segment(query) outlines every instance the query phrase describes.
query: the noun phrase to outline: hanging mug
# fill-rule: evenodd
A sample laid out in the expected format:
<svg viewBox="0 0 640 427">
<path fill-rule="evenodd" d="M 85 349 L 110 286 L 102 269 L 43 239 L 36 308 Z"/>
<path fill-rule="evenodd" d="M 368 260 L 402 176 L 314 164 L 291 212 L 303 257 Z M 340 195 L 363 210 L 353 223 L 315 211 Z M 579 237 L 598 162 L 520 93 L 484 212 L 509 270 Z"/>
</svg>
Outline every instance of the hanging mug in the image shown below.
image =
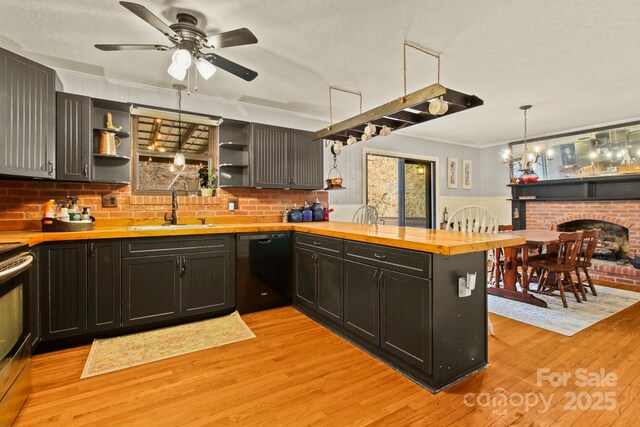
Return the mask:
<svg viewBox="0 0 640 427">
<path fill-rule="evenodd" d="M 116 155 L 117 153 L 116 148 L 122 143 L 121 139 L 112 132 L 105 131 L 101 131 L 99 146 L 99 154 Z M 116 140 L 118 141 L 116 145 Z"/>
</svg>

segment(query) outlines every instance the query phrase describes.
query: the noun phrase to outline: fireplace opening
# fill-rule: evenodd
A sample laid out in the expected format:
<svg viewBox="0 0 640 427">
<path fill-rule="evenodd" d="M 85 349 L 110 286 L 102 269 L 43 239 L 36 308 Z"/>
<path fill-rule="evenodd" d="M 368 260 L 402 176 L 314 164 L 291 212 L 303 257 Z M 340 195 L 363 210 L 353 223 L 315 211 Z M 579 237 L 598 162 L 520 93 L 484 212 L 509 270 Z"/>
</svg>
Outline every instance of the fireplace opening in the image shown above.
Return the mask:
<svg viewBox="0 0 640 427">
<path fill-rule="evenodd" d="M 629 255 L 629 229 L 614 223 L 598 220 L 585 220 L 576 220 L 557 225 L 557 231 L 568 232 L 583 230 L 601 229 L 601 235 L 593 257 L 599 259 L 613 261 L 620 259 L 626 259 Z"/>
</svg>

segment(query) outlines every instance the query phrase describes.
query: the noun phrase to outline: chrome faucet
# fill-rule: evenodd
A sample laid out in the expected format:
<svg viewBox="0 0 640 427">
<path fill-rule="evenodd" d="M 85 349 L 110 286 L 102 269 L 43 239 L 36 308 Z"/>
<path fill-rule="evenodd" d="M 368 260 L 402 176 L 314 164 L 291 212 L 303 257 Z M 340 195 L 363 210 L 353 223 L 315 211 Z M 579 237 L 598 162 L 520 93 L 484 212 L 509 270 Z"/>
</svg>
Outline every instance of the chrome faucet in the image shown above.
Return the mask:
<svg viewBox="0 0 640 427">
<path fill-rule="evenodd" d="M 177 193 L 175 187 L 173 187 L 172 190 L 172 209 L 171 216 L 168 216 L 166 212 L 164 216 L 164 221 L 169 224 L 174 225 L 176 225 L 178 221 L 177 216 L 178 205 L 177 198 Z"/>
</svg>

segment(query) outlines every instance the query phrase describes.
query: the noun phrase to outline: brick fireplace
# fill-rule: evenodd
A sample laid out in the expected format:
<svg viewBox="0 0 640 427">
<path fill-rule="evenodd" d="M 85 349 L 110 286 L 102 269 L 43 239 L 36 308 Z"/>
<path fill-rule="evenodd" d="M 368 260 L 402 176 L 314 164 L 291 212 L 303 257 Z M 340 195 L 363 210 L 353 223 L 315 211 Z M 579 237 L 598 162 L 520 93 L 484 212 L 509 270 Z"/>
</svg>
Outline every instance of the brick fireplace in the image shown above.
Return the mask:
<svg viewBox="0 0 640 427">
<path fill-rule="evenodd" d="M 541 230 L 558 229 L 559 225 L 572 227 L 579 221 L 593 221 L 585 226 L 604 229 L 608 239 L 619 244 L 622 250 L 616 253 L 612 260 L 593 260 L 591 276 L 599 281 L 613 283 L 631 289 L 640 290 L 640 271 L 629 264 L 620 266 L 623 258 L 635 256 L 636 250 L 640 256 L 640 174 L 620 174 L 620 175 L 551 180 L 525 184 L 511 184 L 513 222 L 514 229 L 536 229 Z"/>
<path fill-rule="evenodd" d="M 640 201 L 605 201 L 591 202 L 587 201 L 575 202 L 566 201 L 558 202 L 536 202 L 526 202 L 526 229 L 539 229 L 544 230 L 557 229 L 558 225 L 579 220 L 588 220 L 601 221 L 615 224 L 628 230 L 628 252 L 633 258 L 635 250 L 640 254 Z M 618 265 L 615 261 L 593 260 L 593 266 L 591 270 L 591 276 L 595 279 L 620 284 L 637 286 L 640 291 L 640 270 L 636 269 L 631 265 Z"/>
</svg>

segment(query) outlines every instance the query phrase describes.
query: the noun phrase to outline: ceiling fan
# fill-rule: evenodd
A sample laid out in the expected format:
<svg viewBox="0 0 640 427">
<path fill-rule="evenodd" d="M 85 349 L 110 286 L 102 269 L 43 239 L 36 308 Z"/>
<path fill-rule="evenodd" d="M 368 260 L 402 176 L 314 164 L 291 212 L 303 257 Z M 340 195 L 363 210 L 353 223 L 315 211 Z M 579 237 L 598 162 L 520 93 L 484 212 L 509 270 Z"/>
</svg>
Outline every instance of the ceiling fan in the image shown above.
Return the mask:
<svg viewBox="0 0 640 427">
<path fill-rule="evenodd" d="M 257 43 L 258 41 L 254 34 L 246 28 L 241 28 L 213 35 L 208 35 L 197 26 L 198 22 L 196 17 L 188 13 L 177 13 L 177 23 L 168 25 L 143 6 L 136 3 L 121 1 L 120 4 L 165 35 L 173 46 L 150 44 L 96 44 L 95 47 L 103 51 L 142 50 L 150 50 L 167 51 L 176 49 L 172 57 L 172 62 L 167 72 L 178 80 L 184 80 L 188 69 L 193 62 L 201 76 L 206 79 L 210 78 L 215 72 L 218 67 L 247 81 L 252 81 L 257 77 L 258 73 L 241 65 L 226 59 L 214 53 L 203 53 L 201 49 L 216 49 Z"/>
</svg>

